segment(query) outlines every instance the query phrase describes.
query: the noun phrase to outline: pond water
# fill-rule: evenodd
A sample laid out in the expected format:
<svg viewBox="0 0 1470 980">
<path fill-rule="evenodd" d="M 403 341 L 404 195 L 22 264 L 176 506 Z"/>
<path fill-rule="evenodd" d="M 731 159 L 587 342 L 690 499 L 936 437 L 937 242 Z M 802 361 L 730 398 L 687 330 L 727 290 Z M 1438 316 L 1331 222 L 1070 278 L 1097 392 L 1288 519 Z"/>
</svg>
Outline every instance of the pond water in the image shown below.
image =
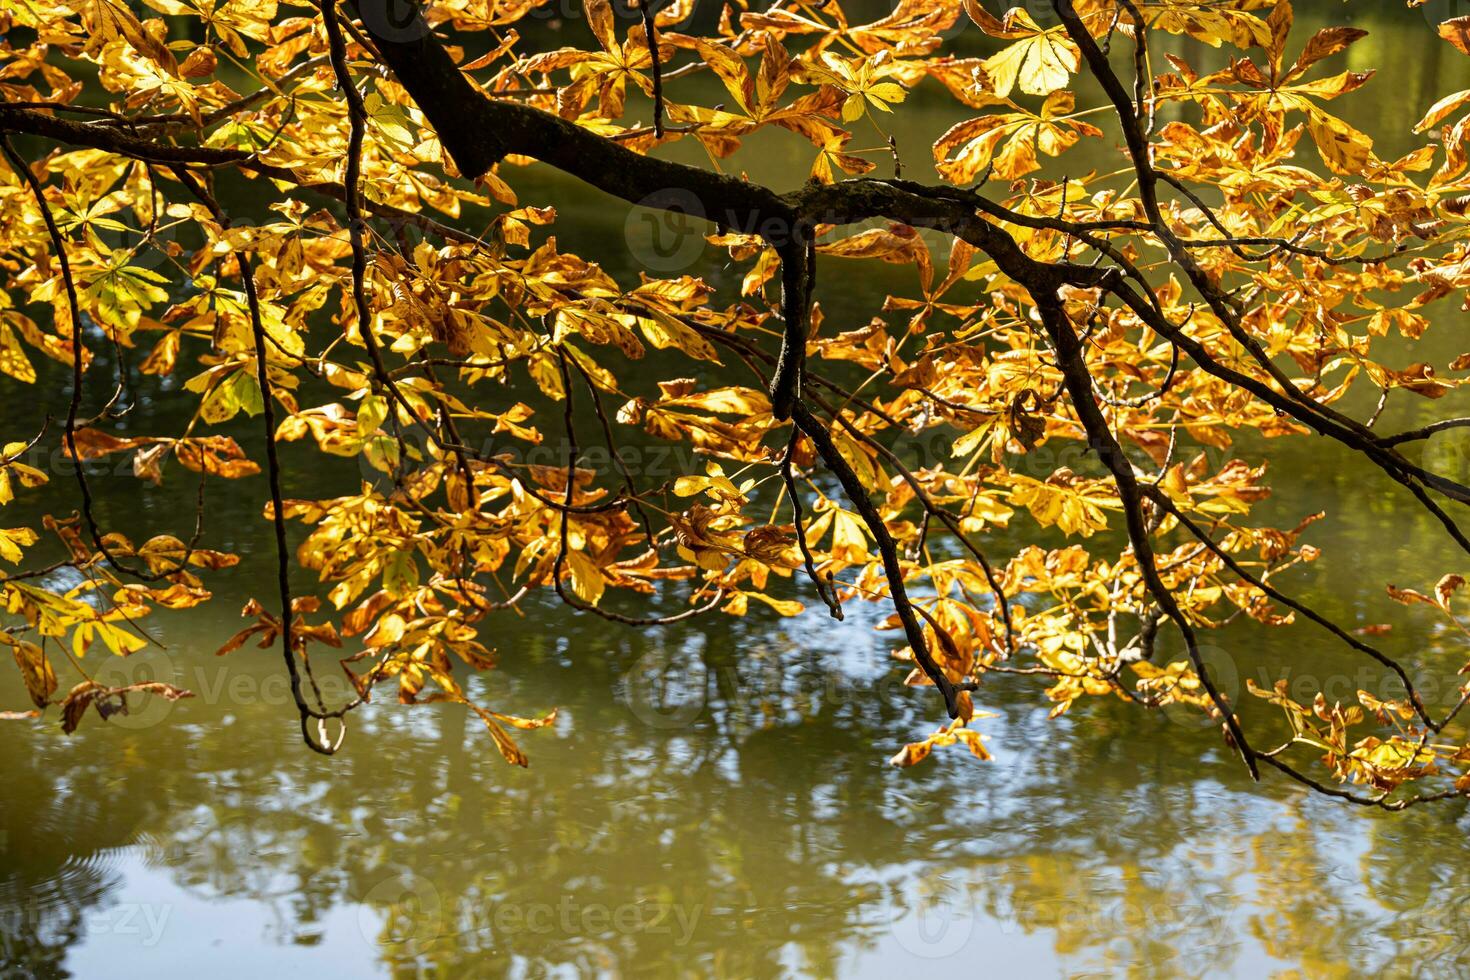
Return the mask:
<svg viewBox="0 0 1470 980">
<path fill-rule="evenodd" d="M 502 666 L 471 685 L 484 702 L 523 714 L 560 708 L 555 731 L 526 734 L 531 769 L 509 768 L 463 709 L 377 704 L 357 713 L 342 753 L 324 760 L 301 746 L 277 652 L 252 647 L 216 659 L 245 597 L 271 594 L 261 483 L 212 487 L 206 544 L 243 553 L 242 567 L 213 581 L 218 598 L 198 612 L 156 617 L 149 628 L 167 647 L 101 664 L 99 680 L 167 678 L 196 692 L 191 701 L 138 703 L 135 712 L 61 736 L 55 718 L 0 724 L 0 973 L 46 977 L 472 976 L 653 975 L 886 977 L 932 965 L 958 975 L 1136 973 L 1146 975 L 1462 975 L 1470 961 L 1470 820 L 1459 803 L 1385 816 L 1310 797 L 1278 778 L 1253 786 L 1215 731 L 1197 718 L 1094 700 L 1050 721 L 1040 685 L 1014 677 L 987 684 L 976 701 L 999 716 L 979 724 L 996 756 L 986 764 L 953 750 L 907 771 L 884 762 L 903 740 L 928 734 L 939 715 L 933 697 L 903 688 L 877 608 L 856 609 L 840 627 L 815 610 L 795 619 L 715 617 L 638 633 L 534 599 L 486 627 Z M 1319 509 L 1330 515 L 1308 534 L 1324 558 L 1289 574 L 1290 589 L 1348 625 L 1394 622 L 1383 645 L 1425 675 L 1452 679 L 1465 654 L 1429 617 L 1388 601 L 1385 583 L 1425 588 L 1456 561 L 1436 527 L 1385 480 L 1330 444 L 1303 438 L 1240 448 L 1251 459 L 1269 447 L 1277 492 L 1264 511 L 1286 526 Z M 1387 156 L 1437 96 L 1470 84 L 1470 66 L 1397 2 L 1347 5 L 1373 34 L 1350 53 L 1349 65 L 1381 70 L 1343 113 L 1376 134 Z M 1211 636 L 1213 661 L 1253 731 L 1278 724 L 1271 710 L 1243 694 L 1245 678 L 1350 700 L 1358 688 L 1388 692 L 1380 676 L 1306 626 L 1272 630 L 1247 622 Z M 657 228 L 619 204 L 535 170 L 516 182 L 524 201 L 558 203 L 557 237 L 631 282 Z M 823 263 L 819 298 L 834 324 L 866 322 L 886 292 L 913 288 L 910 270 Z M 192 487 L 151 488 L 100 473 L 102 522 L 131 530 L 177 528 Z M 954 111 L 922 89 L 894 122 L 915 172 Z M 772 139 L 738 158 L 754 178 L 791 185 L 806 165 Z M 1379 424 L 1386 432 L 1470 407 L 1456 394 L 1433 404 L 1399 391 Z M 1443 361 L 1470 347 L 1463 314 L 1443 305 L 1417 359 Z M 288 473 L 287 496 L 323 495 L 358 473 L 318 473 L 315 460 Z M 1470 443 L 1449 432 L 1423 449 L 1436 468 L 1466 475 Z M 65 403 L 65 380 L 53 375 L 36 389 L 49 404 L 6 402 L 6 425 Z M 167 430 L 178 407 L 141 399 L 128 426 Z M 739 274 L 695 250 L 695 271 L 725 284 Z M 25 703 L 17 678 L 0 670 L 0 706 Z M 1299 4 L 1299 21 L 1344 13 L 1336 4 Z M 1021 529 L 988 546 L 997 555 L 1026 542 Z M 1089 159 L 1112 168 L 1120 160 L 1104 145 Z M 1366 415 L 1372 393 L 1355 392 L 1353 405 Z"/>
</svg>

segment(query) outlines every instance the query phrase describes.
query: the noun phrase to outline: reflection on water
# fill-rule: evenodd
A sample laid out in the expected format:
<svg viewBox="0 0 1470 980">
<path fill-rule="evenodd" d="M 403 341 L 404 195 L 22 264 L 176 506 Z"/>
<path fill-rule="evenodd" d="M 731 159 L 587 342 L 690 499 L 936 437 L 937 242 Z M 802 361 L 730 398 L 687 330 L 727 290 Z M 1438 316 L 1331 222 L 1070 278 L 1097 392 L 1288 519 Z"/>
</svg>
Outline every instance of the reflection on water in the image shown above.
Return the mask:
<svg viewBox="0 0 1470 980">
<path fill-rule="evenodd" d="M 837 628 L 824 617 L 698 621 L 640 634 L 536 604 L 495 624 L 495 701 L 527 714 L 560 705 L 559 726 L 534 740 L 532 770 L 508 768 L 458 708 L 375 707 L 358 715 L 342 754 L 325 761 L 300 748 L 276 654 L 249 647 L 221 660 L 211 653 L 236 625 L 229 615 L 264 572 L 256 487 L 215 493 L 210 545 L 246 552 L 242 572 L 207 612 L 159 618 L 155 631 L 168 648 L 104 665 L 108 680 L 165 678 L 197 692 L 189 702 L 154 702 L 64 739 L 51 720 L 0 725 L 0 967 L 23 976 L 155 976 L 205 968 L 211 976 L 322 975 L 889 975 L 930 962 L 949 971 L 1263 975 L 1293 968 L 1315 977 L 1364 973 L 1455 975 L 1470 956 L 1470 845 L 1460 804 L 1389 816 L 1355 813 L 1273 782 L 1252 787 L 1215 734 L 1194 719 L 1096 702 L 1050 722 L 1036 686 L 1006 678 L 981 692 L 994 763 L 948 753 L 913 771 L 883 765 L 901 737 L 927 734 L 933 704 L 901 686 L 869 609 Z M 1400 624 L 1384 643 L 1413 662 L 1451 674 L 1459 656 L 1430 619 L 1387 602 L 1383 583 L 1416 584 L 1445 557 L 1437 530 L 1384 484 L 1330 447 L 1302 440 L 1271 446 L 1282 523 L 1322 508 L 1332 516 L 1311 532 L 1325 560 L 1294 571 L 1294 589 L 1341 622 Z M 1387 69 L 1347 113 L 1377 132 L 1466 81 L 1399 4 L 1354 4 L 1375 34 L 1353 56 Z M 1248 622 L 1216 639 L 1235 689 L 1284 677 L 1308 690 L 1376 690 L 1382 679 L 1300 629 L 1269 631 Z M 626 277 L 635 263 L 622 250 L 627 211 L 532 173 L 525 198 L 554 187 L 563 214 L 556 233 Z M 867 318 L 883 291 L 906 287 L 898 271 L 847 265 L 822 276 L 829 318 Z M 121 481 L 105 519 L 165 520 L 190 488 L 143 491 Z M 901 145 L 918 147 L 948 122 L 919 95 L 899 118 Z M 1451 433 L 1423 450 L 1438 469 L 1466 468 L 1470 446 Z M 1428 338 L 1436 357 L 1464 349 L 1450 313 Z M 1394 400 L 1381 426 L 1409 427 L 1427 407 Z M 752 175 L 776 180 L 789 161 L 753 157 Z M 324 492 L 315 473 L 296 473 L 287 494 Z M 3 703 L 23 700 L 13 674 L 1 672 Z M 1256 704 L 1242 705 L 1248 723 L 1267 723 Z M 734 272 L 700 270 L 719 283 Z"/>
<path fill-rule="evenodd" d="M 330 970 L 489 976 L 507 973 L 881 974 L 917 957 L 1085 972 L 1132 966 L 1163 975 L 1351 964 L 1357 971 L 1426 961 L 1449 973 L 1467 950 L 1466 920 L 1455 903 L 1470 881 L 1442 879 L 1446 853 L 1465 853 L 1458 811 L 1441 809 L 1388 818 L 1365 817 L 1273 785 L 1251 789 L 1209 732 L 1104 703 L 1053 723 L 1020 692 L 992 691 L 994 764 L 948 756 L 914 773 L 882 765 L 887 732 L 924 729 L 915 699 L 894 688 L 861 623 L 826 637 L 747 623 L 707 634 L 669 629 L 647 642 L 602 636 L 579 622 L 557 637 L 524 633 L 503 643 L 514 703 L 565 705 L 555 738 L 538 741 L 533 770 L 507 768 L 457 710 L 377 710 L 364 715 L 342 755 L 327 762 L 299 750 L 273 656 L 246 652 L 225 669 L 184 652 L 205 638 L 183 618 L 162 633 L 179 657 L 172 667 L 200 696 L 127 733 L 94 726 L 65 741 L 50 727 L 4 729 L 1 915 L 5 961 L 40 975 L 155 975 L 193 957 L 232 977 L 320 962 Z M 681 687 L 652 684 L 646 650 L 676 650 L 666 661 L 698 682 Z"/>
</svg>

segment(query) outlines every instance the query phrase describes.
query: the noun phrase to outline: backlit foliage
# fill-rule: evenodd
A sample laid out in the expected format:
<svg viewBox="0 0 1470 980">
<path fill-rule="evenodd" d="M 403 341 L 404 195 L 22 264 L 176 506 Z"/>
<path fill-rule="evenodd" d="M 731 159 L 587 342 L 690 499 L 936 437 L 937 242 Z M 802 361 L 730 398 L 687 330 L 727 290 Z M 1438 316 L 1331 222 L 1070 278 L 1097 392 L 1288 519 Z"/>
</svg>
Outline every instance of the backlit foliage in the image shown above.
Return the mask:
<svg viewBox="0 0 1470 980">
<path fill-rule="evenodd" d="M 884 603 L 912 686 L 936 688 L 948 719 L 893 760 L 907 766 L 958 742 L 981 760 L 988 675 L 1035 674 L 1058 715 L 1089 695 L 1204 711 L 1253 773 L 1268 767 L 1324 792 L 1389 807 L 1460 794 L 1470 783 L 1458 702 L 1425 705 L 1411 675 L 1370 643 L 1291 598 L 1283 571 L 1319 556 L 1299 539 L 1318 514 L 1285 531 L 1252 521 L 1268 472 L 1238 457 L 1239 443 L 1320 434 L 1375 463 L 1470 552 L 1455 520 L 1470 491 L 1399 452 L 1436 429 L 1390 435 L 1334 406 L 1356 382 L 1392 398 L 1438 398 L 1462 383 L 1470 354 L 1441 365 L 1383 354 L 1387 342 L 1411 343 L 1470 289 L 1470 90 L 1444 94 L 1414 127 L 1418 149 L 1390 160 L 1337 107 L 1373 75 L 1343 67 L 1358 28 L 1296 29 L 1290 0 L 1061 0 L 1000 12 L 974 0 L 906 0 L 870 19 L 831 0 L 705 11 L 689 0 L 645 10 L 589 0 L 551 47 L 539 0 L 311 4 L 270 0 L 0 0 L 0 119 L 9 167 L 0 177 L 0 373 L 6 376 L 0 502 L 63 500 L 42 523 L 0 528 L 4 632 L 37 712 L 58 705 L 67 732 L 94 706 L 104 719 L 134 696 L 187 697 L 164 683 L 112 690 L 88 679 L 86 659 L 141 650 L 149 613 L 201 604 L 237 558 L 205 548 L 210 484 L 241 479 L 261 489 L 260 540 L 280 550 L 278 591 L 246 606 L 247 625 L 221 648 L 281 647 L 308 745 L 333 752 L 353 708 L 388 690 L 404 703 L 466 702 L 465 673 L 495 666 L 494 623 L 541 594 L 627 630 L 696 616 L 781 615 Z M 736 272 L 734 290 L 679 271 L 617 276 L 558 245 L 556 202 L 528 194 L 521 178 L 538 160 L 639 206 L 693 213 Z M 1200 655 L 1199 635 L 1244 616 L 1378 662 L 1400 684 L 1395 698 L 1300 704 L 1282 687 L 1248 692 L 1279 707 L 1285 724 L 1246 733 Z M 198 513 L 164 531 L 98 525 L 83 463 L 125 455 L 142 483 L 198 481 Z M 820 277 L 860 274 L 873 260 L 910 267 L 913 283 L 859 323 L 823 315 Z M 968 117 L 932 137 L 933 183 L 886 130 L 916 89 L 951 101 Z M 742 178 L 738 152 L 760 130 L 800 147 L 807 171 L 775 191 Z M 179 431 L 141 434 L 117 423 L 124 387 L 135 397 L 188 401 L 193 415 Z M 471 704 L 507 761 L 527 762 L 511 731 L 555 722 Z M 688 466 L 654 474 L 618 462 L 627 442 L 677 443 Z M 324 704 L 311 674 L 324 656 L 341 661 L 360 698 Z M 1432 605 L 1464 633 L 1451 574 L 1426 593 L 1395 589 L 1399 601 Z M 280 491 L 283 466 L 323 475 L 341 494 L 293 500 Z M 1210 69 L 1165 50 L 1181 36 L 1213 50 Z M 268 220 L 238 221 L 220 201 L 265 200 Z M 1116 165 L 1067 168 L 1067 153 L 1086 142 Z M 1463 18 L 1424 40 L 1467 49 Z M 69 466 L 50 473 L 28 462 L 58 444 Z M 949 452 L 916 459 L 911 446 L 938 436 Z M 1000 530 L 1036 543 L 999 551 Z"/>
</svg>

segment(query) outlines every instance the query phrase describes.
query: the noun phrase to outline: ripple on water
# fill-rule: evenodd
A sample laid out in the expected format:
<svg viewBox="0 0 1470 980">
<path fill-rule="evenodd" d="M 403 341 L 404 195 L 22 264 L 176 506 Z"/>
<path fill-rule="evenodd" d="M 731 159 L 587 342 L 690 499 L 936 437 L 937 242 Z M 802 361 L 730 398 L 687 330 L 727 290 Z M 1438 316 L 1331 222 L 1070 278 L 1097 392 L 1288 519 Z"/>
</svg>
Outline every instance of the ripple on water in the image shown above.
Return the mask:
<svg viewBox="0 0 1470 980">
<path fill-rule="evenodd" d="M 40 917 L 63 910 L 75 910 L 94 903 L 122 880 L 120 865 L 131 849 L 126 843 L 104 844 L 112 832 L 104 807 L 84 803 L 72 794 L 64 794 L 29 819 L 24 827 L 8 830 L 7 860 L 0 867 L 0 914 Z"/>
<path fill-rule="evenodd" d="M 125 847 L 109 847 L 82 854 L 70 854 L 47 873 L 34 877 L 25 873 L 34 866 L 0 872 L 0 915 L 20 914 L 43 918 L 56 912 L 72 911 L 98 903 L 106 893 L 118 886 L 122 877 L 118 867 L 129 849 Z"/>
</svg>

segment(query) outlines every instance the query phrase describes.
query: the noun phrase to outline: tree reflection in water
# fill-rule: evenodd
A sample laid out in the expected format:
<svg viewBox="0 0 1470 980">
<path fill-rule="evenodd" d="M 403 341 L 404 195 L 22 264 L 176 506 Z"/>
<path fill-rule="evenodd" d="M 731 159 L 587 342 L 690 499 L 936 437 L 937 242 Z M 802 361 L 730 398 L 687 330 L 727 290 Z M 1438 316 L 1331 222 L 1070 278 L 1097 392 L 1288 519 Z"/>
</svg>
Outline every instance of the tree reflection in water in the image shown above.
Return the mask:
<svg viewBox="0 0 1470 980">
<path fill-rule="evenodd" d="M 99 726 L 63 741 L 46 728 L 13 727 L 1 761 L 5 962 L 36 976 L 64 976 L 65 951 L 97 920 L 116 927 L 92 938 L 125 955 L 145 937 L 126 933 L 106 910 L 139 901 L 118 863 L 152 863 L 196 902 L 248 898 L 255 913 L 232 928 L 274 943 L 371 950 L 394 975 L 500 976 L 510 970 L 618 974 L 829 975 L 857 960 L 954 954 L 950 967 L 1024 954 L 1029 965 L 1170 975 L 1299 965 L 1314 975 L 1389 967 L 1400 954 L 1450 973 L 1465 948 L 1465 926 L 1453 900 L 1468 884 L 1415 873 L 1436 849 L 1465 847 L 1450 809 L 1380 819 L 1243 785 L 1211 733 L 1103 703 L 1053 722 L 1021 695 L 995 691 L 994 764 L 951 758 L 905 773 L 883 766 L 879 733 L 924 727 L 916 698 L 887 680 L 881 643 L 858 654 L 820 636 L 782 634 L 757 621 L 707 633 L 669 628 L 654 639 L 706 700 L 694 717 L 687 688 L 660 702 L 630 690 L 650 673 L 632 636 L 601 637 L 613 647 L 591 659 L 573 652 L 591 636 L 513 636 L 519 656 L 502 671 L 519 703 L 563 703 L 563 721 L 527 772 L 510 770 L 470 734 L 463 713 L 385 708 L 367 714 L 342 755 L 326 763 L 297 751 L 275 704 L 243 697 L 275 664 L 228 661 L 231 683 L 195 685 L 218 695 L 182 703 L 166 722 L 124 733 Z M 666 729 L 647 724 L 657 706 L 687 724 Z M 183 617 L 167 638 L 176 649 L 190 645 Z M 188 929 L 188 909 L 174 909 L 167 929 Z M 867 635 L 856 623 L 840 641 Z"/>
</svg>

